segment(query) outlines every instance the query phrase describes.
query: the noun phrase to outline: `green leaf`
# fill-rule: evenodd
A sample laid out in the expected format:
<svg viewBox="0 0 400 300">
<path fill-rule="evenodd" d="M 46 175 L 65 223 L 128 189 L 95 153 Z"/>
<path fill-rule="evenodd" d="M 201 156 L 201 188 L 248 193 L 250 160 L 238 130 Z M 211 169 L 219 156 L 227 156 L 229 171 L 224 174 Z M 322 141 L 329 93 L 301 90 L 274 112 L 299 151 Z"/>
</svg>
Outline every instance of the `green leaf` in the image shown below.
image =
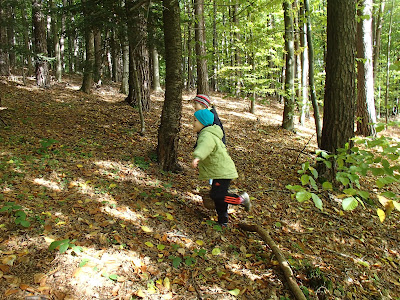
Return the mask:
<svg viewBox="0 0 400 300">
<path fill-rule="evenodd" d="M 31 225 L 29 221 L 23 220 L 21 220 L 20 223 L 20 225 L 26 228 L 30 227 L 30 225 Z"/>
<path fill-rule="evenodd" d="M 345 194 L 353 196 L 357 194 L 357 191 L 356 190 L 352 188 L 349 188 L 342 191 L 345 193 Z"/>
<path fill-rule="evenodd" d="M 291 185 L 287 185 L 286 188 L 290 190 L 292 190 L 296 192 L 304 191 L 304 188 L 301 186 L 297 185 L 293 186 Z"/>
<path fill-rule="evenodd" d="M 85 258 L 80 262 L 79 267 L 82 267 L 86 265 L 90 260 L 91 259 Z"/>
<path fill-rule="evenodd" d="M 53 241 L 49 246 L 49 250 L 51 250 L 51 251 L 55 249 L 61 245 L 65 243 L 69 244 L 70 240 L 68 239 L 63 239 L 65 240 Z"/>
<path fill-rule="evenodd" d="M 366 200 L 367 199 L 369 199 L 369 192 L 365 191 L 362 191 L 358 190 L 357 193 L 359 196 Z"/>
<path fill-rule="evenodd" d="M 119 280 L 118 279 L 118 275 L 116 274 L 112 274 L 108 276 L 109 279 L 115 281 Z"/>
<path fill-rule="evenodd" d="M 318 191 L 318 187 L 315 180 L 313 179 L 315 178 L 310 177 L 309 180 L 310 178 L 310 183 L 312 187 L 315 191 Z"/>
<path fill-rule="evenodd" d="M 179 257 L 174 257 L 172 261 L 173 267 L 178 268 L 182 261 L 183 260 Z"/>
<path fill-rule="evenodd" d="M 308 200 L 312 197 L 311 193 L 307 191 L 301 191 L 296 193 L 296 199 L 300 202 L 304 202 Z"/>
<path fill-rule="evenodd" d="M 316 207 L 322 211 L 323 211 L 323 205 L 322 201 L 319 196 L 313 193 L 312 194 L 312 198 L 314 203 Z"/>
<path fill-rule="evenodd" d="M 61 254 L 67 251 L 70 245 L 68 242 L 67 243 L 61 244 L 59 248 L 59 251 Z"/>
<path fill-rule="evenodd" d="M 310 166 L 310 170 L 315 179 L 319 178 L 318 177 L 318 172 L 315 168 L 311 167 Z"/>
<path fill-rule="evenodd" d="M 231 290 L 230 289 L 229 293 L 234 296 L 238 296 L 240 294 L 240 290 L 236 288 L 237 289 Z"/>
<path fill-rule="evenodd" d="M 353 197 L 347 197 L 349 198 L 345 198 L 342 203 L 342 206 L 344 210 L 354 210 L 358 205 L 358 201 Z"/>
<path fill-rule="evenodd" d="M 219 255 L 221 253 L 221 249 L 219 248 L 215 248 L 212 250 L 212 254 L 215 255 Z"/>
<path fill-rule="evenodd" d="M 303 185 L 307 185 L 309 183 L 309 179 L 310 179 L 308 175 L 307 174 L 303 174 L 300 179 L 302 184 Z"/>
<path fill-rule="evenodd" d="M 327 181 L 326 181 L 322 184 L 322 188 L 325 190 L 332 190 L 333 186 L 331 185 L 333 184 Z"/>
</svg>

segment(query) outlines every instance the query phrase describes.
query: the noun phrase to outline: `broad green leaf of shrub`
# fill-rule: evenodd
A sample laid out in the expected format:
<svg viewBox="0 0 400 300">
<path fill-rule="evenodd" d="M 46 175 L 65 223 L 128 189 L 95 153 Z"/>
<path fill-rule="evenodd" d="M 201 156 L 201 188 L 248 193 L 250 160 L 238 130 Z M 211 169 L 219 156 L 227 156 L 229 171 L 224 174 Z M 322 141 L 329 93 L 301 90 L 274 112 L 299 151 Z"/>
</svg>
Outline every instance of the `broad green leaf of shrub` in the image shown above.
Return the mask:
<svg viewBox="0 0 400 300">
<path fill-rule="evenodd" d="M 292 190 L 296 192 L 304 191 L 304 188 L 301 186 L 297 185 L 293 186 L 291 185 L 287 185 L 286 188 L 290 190 Z"/>
<path fill-rule="evenodd" d="M 301 191 L 296 193 L 296 199 L 300 202 L 304 202 L 310 199 L 311 199 L 312 195 L 310 192 L 306 191 Z"/>
<path fill-rule="evenodd" d="M 369 199 L 369 193 L 367 191 L 363 191 L 359 190 L 358 189 L 357 194 L 364 199 Z"/>
<path fill-rule="evenodd" d="M 64 253 L 69 247 L 70 243 L 69 245 L 70 240 L 68 239 L 63 239 L 65 240 L 54 241 L 50 244 L 49 249 L 51 251 L 59 247 L 59 249 L 60 253 Z"/>
<path fill-rule="evenodd" d="M 325 190 L 332 190 L 333 186 L 331 185 L 333 184 L 327 181 L 326 181 L 322 184 L 322 188 Z"/>
<path fill-rule="evenodd" d="M 309 183 L 309 179 L 310 179 L 308 175 L 307 174 L 303 174 L 300 179 L 302 184 L 303 185 L 307 185 Z"/>
<path fill-rule="evenodd" d="M 356 190 L 352 188 L 349 188 L 342 191 L 345 193 L 345 194 L 353 196 L 357 194 L 357 191 Z"/>
<path fill-rule="evenodd" d="M 323 211 L 323 205 L 322 201 L 319 196 L 313 193 L 312 192 L 312 196 L 311 194 L 314 203 L 316 207 L 322 211 Z"/>
<path fill-rule="evenodd" d="M 347 197 L 349 198 L 345 198 L 342 203 L 342 206 L 344 210 L 354 210 L 358 205 L 358 201 L 353 197 Z"/>
<path fill-rule="evenodd" d="M 318 191 L 318 187 L 315 180 L 313 179 L 315 178 L 310 177 L 310 183 L 312 187 L 315 191 Z"/>
</svg>

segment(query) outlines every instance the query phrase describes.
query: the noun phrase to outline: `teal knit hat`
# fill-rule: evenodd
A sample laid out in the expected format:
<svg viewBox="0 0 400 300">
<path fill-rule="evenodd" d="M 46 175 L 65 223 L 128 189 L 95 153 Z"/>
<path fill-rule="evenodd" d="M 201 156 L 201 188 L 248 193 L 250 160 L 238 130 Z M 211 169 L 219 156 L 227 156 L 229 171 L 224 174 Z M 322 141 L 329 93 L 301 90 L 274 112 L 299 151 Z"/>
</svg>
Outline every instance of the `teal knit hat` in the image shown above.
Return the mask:
<svg viewBox="0 0 400 300">
<path fill-rule="evenodd" d="M 212 125 L 214 122 L 214 115 L 210 110 L 206 109 L 202 109 L 195 112 L 194 115 L 197 119 L 202 125 L 207 126 Z"/>
</svg>

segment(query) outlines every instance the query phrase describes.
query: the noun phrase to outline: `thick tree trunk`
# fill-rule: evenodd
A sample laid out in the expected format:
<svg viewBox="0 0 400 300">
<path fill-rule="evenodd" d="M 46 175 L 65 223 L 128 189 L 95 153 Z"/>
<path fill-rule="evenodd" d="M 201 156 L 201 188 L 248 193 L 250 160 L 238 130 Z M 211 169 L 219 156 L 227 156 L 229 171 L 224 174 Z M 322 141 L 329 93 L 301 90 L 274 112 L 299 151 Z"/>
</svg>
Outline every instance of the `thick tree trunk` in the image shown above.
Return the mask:
<svg viewBox="0 0 400 300">
<path fill-rule="evenodd" d="M 326 70 L 326 78 L 324 104 L 324 113 L 321 148 L 331 153 L 336 153 L 337 148 L 344 148 L 346 143 L 354 136 L 355 94 L 355 81 L 356 77 L 355 64 L 356 11 L 356 0 L 328 0 L 327 9 L 327 47 Z"/>
<path fill-rule="evenodd" d="M 208 80 L 207 62 L 206 55 L 206 38 L 205 34 L 204 13 L 204 0 L 194 0 L 194 6 L 196 22 L 195 27 L 195 37 L 197 69 L 197 94 L 208 94 L 209 91 Z"/>
<path fill-rule="evenodd" d="M 84 69 L 83 83 L 82 84 L 81 90 L 86 93 L 90 93 L 93 86 L 93 76 L 94 54 L 94 37 L 93 30 L 89 28 L 86 28 L 86 39 L 85 37 L 86 45 L 86 59 Z"/>
<path fill-rule="evenodd" d="M 126 101 L 131 105 L 135 107 L 138 105 L 134 90 L 134 83 L 133 64 L 131 60 L 134 58 L 139 82 L 141 86 L 141 94 L 142 108 L 144 112 L 149 111 L 151 107 L 150 102 L 150 86 L 151 88 L 149 65 L 149 53 L 147 45 L 147 20 L 144 13 L 147 11 L 147 2 L 140 7 L 136 7 L 135 2 L 131 0 L 126 2 L 126 6 L 128 18 L 128 35 L 130 47 L 130 62 L 129 66 L 130 70 L 129 81 L 129 93 Z"/>
<path fill-rule="evenodd" d="M 33 0 L 32 5 L 32 17 L 34 30 L 36 62 L 35 67 L 36 81 L 37 85 L 41 87 L 45 87 L 49 86 L 50 82 L 49 68 L 47 58 L 48 53 L 47 51 L 46 28 L 46 20 L 43 14 L 42 9 L 42 0 Z"/>
<path fill-rule="evenodd" d="M 0 76 L 6 76 L 10 74 L 9 60 L 9 56 L 7 51 L 5 45 L 7 45 L 7 32 L 6 28 L 3 23 L 0 26 Z M 6 11 L 4 5 L 5 0 L 0 0 L 0 18 L 2 21 L 5 17 Z"/>
<path fill-rule="evenodd" d="M 158 134 L 158 146 L 157 148 L 158 160 L 163 170 L 168 171 L 176 171 L 180 169 L 177 158 L 177 153 L 179 138 L 181 114 L 182 114 L 182 77 L 181 73 L 182 57 L 181 31 L 180 24 L 180 12 L 178 0 L 163 0 L 164 10 L 163 9 L 164 30 L 164 38 L 166 61 L 166 76 L 165 99 L 161 117 L 161 122 Z"/>
<path fill-rule="evenodd" d="M 285 30 L 285 49 L 287 53 L 286 55 L 285 86 L 284 109 L 283 115 L 283 119 L 282 128 L 292 131 L 294 130 L 294 92 L 295 94 L 294 87 L 294 42 L 293 23 L 293 19 L 289 1 L 288 0 L 284 0 L 283 5 L 284 12 Z"/>
<path fill-rule="evenodd" d="M 357 67 L 358 71 L 357 80 L 357 134 L 365 136 L 375 136 L 376 134 L 375 126 L 376 120 L 374 97 L 373 63 L 372 62 L 373 57 L 372 34 L 372 0 L 364 0 L 359 7 L 358 13 L 360 21 L 358 22 L 357 29 Z"/>
</svg>

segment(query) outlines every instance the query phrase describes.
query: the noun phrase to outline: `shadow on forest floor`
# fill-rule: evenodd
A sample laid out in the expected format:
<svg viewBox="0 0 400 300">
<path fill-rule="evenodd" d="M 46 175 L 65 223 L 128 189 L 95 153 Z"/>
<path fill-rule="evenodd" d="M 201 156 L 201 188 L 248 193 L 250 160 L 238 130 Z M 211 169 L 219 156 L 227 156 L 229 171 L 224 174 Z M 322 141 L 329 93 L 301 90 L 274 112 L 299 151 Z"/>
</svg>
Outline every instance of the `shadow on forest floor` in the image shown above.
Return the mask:
<svg viewBox="0 0 400 300">
<path fill-rule="evenodd" d="M 146 114 L 146 135 L 138 135 L 140 123 L 137 111 L 122 101 L 126 97 L 118 92 L 118 87 L 111 85 L 96 89 L 92 95 L 83 94 L 74 78 L 45 90 L 16 82 L 1 80 L 0 85 L 2 105 L 8 108 L 0 113 L 7 126 L 0 125 L 0 199 L 2 203 L 11 202 L 22 207 L 30 224 L 28 228 L 18 225 L 19 209 L 11 207 L 0 215 L 0 295 L 7 299 L 21 299 L 29 295 L 42 295 L 50 299 L 269 299 L 293 299 L 275 257 L 257 235 L 241 231 L 234 225 L 241 222 L 255 223 L 267 229 L 289 261 L 298 281 L 313 299 L 317 290 L 332 299 L 386 299 L 400 294 L 398 269 L 400 264 L 398 214 L 394 214 L 381 225 L 373 207 L 342 213 L 340 205 L 328 198 L 324 199 L 324 214 L 310 204 L 298 204 L 284 186 L 298 183 L 297 171 L 316 149 L 313 122 L 308 120 L 306 126 L 296 126 L 297 134 L 280 129 L 282 105 L 273 101 L 256 105 L 256 115 L 248 113 L 248 101 L 227 97 L 221 94 L 212 95 L 226 132 L 228 149 L 241 176 L 235 181 L 235 189 L 245 190 L 252 196 L 254 209 L 249 213 L 235 206 L 230 211 L 231 227 L 222 229 L 214 223 L 215 213 L 203 207 L 198 191 L 208 185 L 197 180 L 197 174 L 190 166 L 195 137 L 191 126 L 192 110 L 190 100 L 195 94 L 184 94 L 184 102 L 179 157 L 184 172 L 176 174 L 162 172 L 156 163 L 155 150 L 163 100 L 161 95 L 152 95 L 151 112 Z M 52 241 L 65 241 L 55 251 L 47 249 Z M 61 247 L 69 249 L 60 254 Z"/>
</svg>

